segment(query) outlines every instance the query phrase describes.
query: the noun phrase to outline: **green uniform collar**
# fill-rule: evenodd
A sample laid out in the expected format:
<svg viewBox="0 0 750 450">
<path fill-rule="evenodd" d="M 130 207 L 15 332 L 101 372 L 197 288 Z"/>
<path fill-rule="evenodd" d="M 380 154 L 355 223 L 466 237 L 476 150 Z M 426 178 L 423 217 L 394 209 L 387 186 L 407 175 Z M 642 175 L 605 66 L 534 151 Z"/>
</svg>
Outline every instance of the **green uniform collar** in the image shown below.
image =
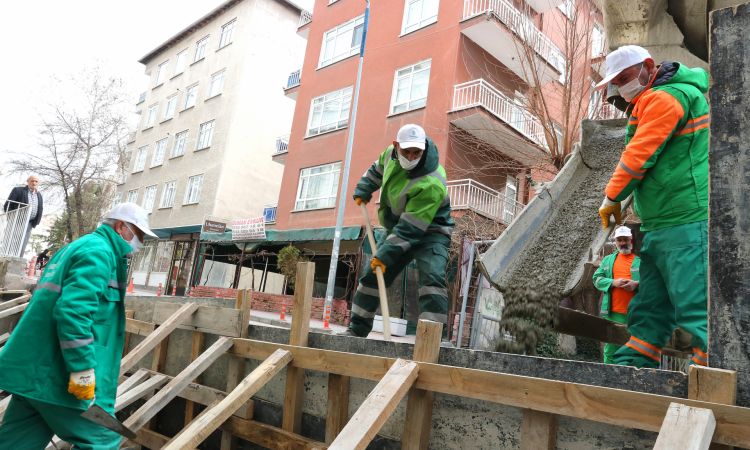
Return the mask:
<svg viewBox="0 0 750 450">
<path fill-rule="evenodd" d="M 124 240 L 111 226 L 102 223 L 94 232 L 94 234 L 98 235 L 110 243 L 115 253 L 116 257 L 121 258 L 125 257 L 133 251 L 129 243 Z"/>
</svg>

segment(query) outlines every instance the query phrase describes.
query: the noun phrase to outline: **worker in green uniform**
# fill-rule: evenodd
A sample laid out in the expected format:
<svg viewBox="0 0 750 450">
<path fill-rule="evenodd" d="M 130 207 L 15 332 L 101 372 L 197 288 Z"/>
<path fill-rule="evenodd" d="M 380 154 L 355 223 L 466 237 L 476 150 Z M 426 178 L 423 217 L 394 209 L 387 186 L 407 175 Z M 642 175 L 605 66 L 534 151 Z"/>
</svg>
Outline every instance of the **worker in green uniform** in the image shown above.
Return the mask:
<svg viewBox="0 0 750 450">
<path fill-rule="evenodd" d="M 709 109 L 705 97 L 708 87 L 708 73 L 700 68 L 689 68 L 677 62 L 664 62 L 658 67 L 645 48 L 627 44 L 606 56 L 606 75 L 599 86 L 614 85 L 626 103 L 629 116 L 626 135 L 626 147 L 605 190 L 605 198 L 599 210 L 603 226 L 608 227 L 612 215 L 618 223 L 621 213 L 620 202 L 633 193 L 635 211 L 642 221 L 643 240 L 641 248 L 640 283 L 638 292 L 629 305 L 627 324 L 632 337 L 614 356 L 615 363 L 640 367 L 658 367 L 661 359 L 661 349 L 670 338 L 675 327 L 679 327 L 692 335 L 692 363 L 707 366 L 707 270 L 708 164 Z"/>
<path fill-rule="evenodd" d="M 451 209 L 446 184 L 446 172 L 439 162 L 438 149 L 420 126 L 413 124 L 406 124 L 398 131 L 396 139 L 378 158 L 359 181 L 354 192 L 354 199 L 358 205 L 370 201 L 374 192 L 380 188 L 381 194 L 378 215 L 380 223 L 385 227 L 386 234 L 359 283 L 353 302 L 350 322 L 347 334 L 366 338 L 372 328 L 374 315 L 379 305 L 377 280 L 374 272 L 378 266 L 382 269 L 386 285 L 390 285 L 407 264 L 415 259 L 419 274 L 419 318 L 443 323 L 447 322 L 448 298 L 446 284 L 446 267 L 454 222 L 450 215 Z M 445 337 L 447 329 L 444 325 L 443 332 Z"/>
<path fill-rule="evenodd" d="M 43 449 L 55 434 L 76 449 L 117 449 L 120 441 L 119 435 L 80 416 L 93 402 L 113 415 L 125 331 L 124 300 L 127 285 L 128 259 L 143 244 L 144 234 L 156 237 L 149 228 L 146 210 L 133 203 L 122 203 L 113 208 L 94 232 L 80 238 L 59 250 L 49 262 L 39 281 L 29 305 L 0 354 L 0 389 L 13 394 L 0 429 L 0 450 Z"/>
<path fill-rule="evenodd" d="M 632 232 L 627 226 L 618 226 L 614 236 L 617 251 L 604 257 L 592 277 L 594 286 L 603 293 L 600 314 L 603 318 L 622 324 L 626 324 L 629 305 L 638 289 L 640 258 L 633 253 Z M 602 362 L 612 364 L 614 354 L 621 346 L 613 343 L 605 343 Z"/>
</svg>

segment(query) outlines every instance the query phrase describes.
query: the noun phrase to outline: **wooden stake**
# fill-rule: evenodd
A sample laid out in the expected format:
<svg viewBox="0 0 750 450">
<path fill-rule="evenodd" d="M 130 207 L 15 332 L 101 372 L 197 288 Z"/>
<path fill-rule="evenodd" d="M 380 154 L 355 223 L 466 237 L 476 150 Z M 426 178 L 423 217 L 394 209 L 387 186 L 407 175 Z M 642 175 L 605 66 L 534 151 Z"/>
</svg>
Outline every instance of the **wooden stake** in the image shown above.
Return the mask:
<svg viewBox="0 0 750 450">
<path fill-rule="evenodd" d="M 169 381 L 165 375 L 158 374 L 132 388 L 122 395 L 117 397 L 115 407 L 115 411 L 119 411 L 133 403 L 137 400 L 149 394 L 156 389 L 157 389 L 166 384 Z"/>
<path fill-rule="evenodd" d="M 127 332 L 127 319 L 133 319 L 135 311 L 131 310 L 127 310 L 125 311 L 126 323 L 126 331 L 124 339 L 123 351 L 122 353 L 123 357 L 128 351 L 130 342 L 131 333 Z"/>
<path fill-rule="evenodd" d="M 199 331 L 192 331 L 192 340 L 190 360 L 192 362 L 200 353 L 203 346 L 204 338 L 204 334 Z M 187 424 L 194 419 L 194 411 L 195 403 L 191 401 L 187 401 L 186 403 L 184 424 Z M 198 382 L 198 378 L 196 378 L 193 382 Z"/>
<path fill-rule="evenodd" d="M 348 420 L 348 409 L 350 385 L 350 377 L 331 373 L 328 377 L 328 384 L 327 391 L 328 397 L 327 408 L 326 425 L 325 442 L 330 444 L 342 430 Z"/>
<path fill-rule="evenodd" d="M 384 340 L 389 341 L 391 340 L 390 318 L 386 287 L 382 270 L 378 267 L 375 272 L 378 284 L 378 289 L 380 301 L 381 313 L 383 320 L 383 330 Z M 377 248 L 367 208 L 365 203 L 361 203 L 360 206 L 365 219 L 367 234 L 373 257 L 377 253 Z"/>
<path fill-rule="evenodd" d="M 556 448 L 557 426 L 557 416 L 553 414 L 527 409 L 523 411 L 523 420 L 521 428 L 521 450 L 553 450 Z"/>
<path fill-rule="evenodd" d="M 665 417 L 653 450 L 708 450 L 716 425 L 713 413 L 710 409 L 696 408 L 677 403 L 671 403 Z"/>
<path fill-rule="evenodd" d="M 737 371 L 720 369 L 691 365 L 688 374 L 688 398 L 696 400 L 732 405 L 736 405 L 737 381 Z M 712 443 L 710 447 L 711 450 L 731 450 L 733 447 L 727 445 Z"/>
<path fill-rule="evenodd" d="M 231 392 L 237 386 L 244 375 L 246 367 L 246 360 L 240 357 L 232 356 L 228 362 L 226 392 Z M 251 307 L 251 298 L 247 290 L 238 290 L 235 306 L 235 309 L 240 310 L 240 322 L 241 320 L 240 333 L 241 337 L 247 337 L 248 331 L 248 325 Z M 226 432 L 222 432 L 220 450 L 232 450 L 236 448 L 237 442 L 234 436 L 230 433 Z"/>
</svg>

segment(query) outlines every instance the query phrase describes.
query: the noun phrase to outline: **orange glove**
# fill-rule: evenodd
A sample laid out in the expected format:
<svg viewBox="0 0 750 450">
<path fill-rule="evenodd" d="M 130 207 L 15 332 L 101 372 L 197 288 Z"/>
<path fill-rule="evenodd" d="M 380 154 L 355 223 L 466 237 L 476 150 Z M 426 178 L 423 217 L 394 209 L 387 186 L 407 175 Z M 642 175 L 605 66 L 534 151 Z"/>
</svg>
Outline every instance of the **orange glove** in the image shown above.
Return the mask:
<svg viewBox="0 0 750 450">
<path fill-rule="evenodd" d="M 68 392 L 74 395 L 78 400 L 90 400 L 94 398 L 95 392 L 95 373 L 94 369 L 89 369 L 84 371 L 71 373 L 69 379 Z"/>
<path fill-rule="evenodd" d="M 359 206 L 360 206 L 363 204 L 367 204 L 368 202 L 360 197 L 355 197 L 354 199 L 356 204 Z"/>
<path fill-rule="evenodd" d="M 618 224 L 622 223 L 622 217 L 621 206 L 620 202 L 616 202 L 611 200 L 605 196 L 602 204 L 599 209 L 599 213 L 601 220 L 602 224 L 602 228 L 607 229 L 610 224 L 610 216 L 613 215 L 616 223 Z"/>
<path fill-rule="evenodd" d="M 382 272 L 384 275 L 386 271 L 386 267 L 384 263 L 376 257 L 373 257 L 370 262 L 371 268 L 373 272 L 377 272 L 376 268 L 380 267 Z"/>
</svg>

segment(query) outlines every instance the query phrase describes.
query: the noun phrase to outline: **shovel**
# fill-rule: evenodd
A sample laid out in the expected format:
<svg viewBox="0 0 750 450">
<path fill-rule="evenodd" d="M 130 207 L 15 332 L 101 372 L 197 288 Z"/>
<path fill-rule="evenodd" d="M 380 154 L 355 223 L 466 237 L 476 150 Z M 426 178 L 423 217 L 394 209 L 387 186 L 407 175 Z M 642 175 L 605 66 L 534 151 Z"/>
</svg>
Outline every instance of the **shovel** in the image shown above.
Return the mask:
<svg viewBox="0 0 750 450">
<path fill-rule="evenodd" d="M 378 284 L 378 289 L 380 301 L 381 312 L 383 320 L 383 333 L 385 341 L 390 341 L 391 337 L 390 318 L 387 299 L 386 288 L 383 273 L 380 267 L 377 267 L 375 272 Z M 367 234 L 373 256 L 377 251 L 377 249 L 371 225 L 368 211 L 364 202 L 360 204 L 365 219 Z"/>
<path fill-rule="evenodd" d="M 92 402 L 91 406 L 80 415 L 90 421 L 117 433 L 120 435 L 132 440 L 136 439 L 137 437 L 136 433 L 131 430 L 121 423 L 113 416 L 108 413 L 102 408 Z"/>
</svg>

